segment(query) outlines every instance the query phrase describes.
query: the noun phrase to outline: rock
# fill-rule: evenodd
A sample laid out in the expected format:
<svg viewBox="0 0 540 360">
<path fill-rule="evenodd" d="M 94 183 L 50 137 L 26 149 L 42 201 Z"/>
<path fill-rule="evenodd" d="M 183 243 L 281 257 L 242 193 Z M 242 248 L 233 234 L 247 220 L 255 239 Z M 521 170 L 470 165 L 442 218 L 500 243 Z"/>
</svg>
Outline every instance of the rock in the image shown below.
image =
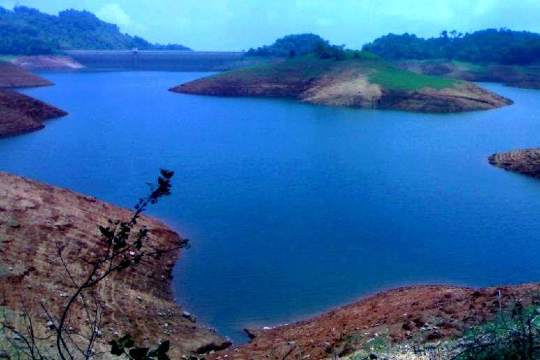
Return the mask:
<svg viewBox="0 0 540 360">
<path fill-rule="evenodd" d="M 183 311 L 182 316 L 190 321 L 194 323 L 197 321 L 196 317 L 192 314 L 186 311 Z"/>
</svg>

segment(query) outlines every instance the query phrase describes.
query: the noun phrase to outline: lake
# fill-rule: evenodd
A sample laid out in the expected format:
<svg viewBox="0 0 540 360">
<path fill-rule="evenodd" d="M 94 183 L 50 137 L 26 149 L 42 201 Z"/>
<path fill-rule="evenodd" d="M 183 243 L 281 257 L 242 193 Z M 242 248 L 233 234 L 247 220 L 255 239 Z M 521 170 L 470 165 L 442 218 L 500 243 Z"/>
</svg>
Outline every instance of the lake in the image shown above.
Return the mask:
<svg viewBox="0 0 540 360">
<path fill-rule="evenodd" d="M 177 300 L 204 323 L 237 341 L 246 341 L 241 331 L 245 326 L 269 326 L 301 319 L 389 287 L 420 283 L 444 283 L 479 286 L 539 281 L 540 277 L 540 181 L 490 167 L 486 158 L 493 152 L 540 145 L 540 91 L 517 89 L 489 83 L 485 86 L 516 101 L 513 106 L 485 112 L 438 115 L 314 106 L 288 100 L 205 97 L 170 93 L 167 88 L 206 74 L 200 73 L 146 72 L 86 72 L 78 73 L 45 73 L 57 86 L 23 91 L 70 112 L 68 117 L 48 122 L 42 131 L 0 141 L 0 169 L 78 191 L 123 206 L 132 206 L 147 190 L 146 182 L 154 181 L 160 167 L 176 170 L 173 193 L 150 211 L 191 240 L 192 247 L 183 253 L 173 275 Z"/>
</svg>

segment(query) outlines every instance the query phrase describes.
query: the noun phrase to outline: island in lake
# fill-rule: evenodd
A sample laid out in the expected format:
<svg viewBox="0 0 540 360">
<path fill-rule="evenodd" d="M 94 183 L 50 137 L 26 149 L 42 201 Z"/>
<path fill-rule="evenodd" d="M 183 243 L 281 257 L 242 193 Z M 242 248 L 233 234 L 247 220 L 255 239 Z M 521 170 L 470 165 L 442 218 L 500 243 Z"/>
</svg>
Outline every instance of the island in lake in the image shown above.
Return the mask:
<svg viewBox="0 0 540 360">
<path fill-rule="evenodd" d="M 233 70 L 189 82 L 172 88 L 173 92 L 204 95 L 228 96 L 287 97 L 314 104 L 423 112 L 444 113 L 492 109 L 512 104 L 512 101 L 467 81 L 418 74 L 398 68 L 382 60 L 369 52 L 349 51 L 323 42 L 314 45 L 312 50 L 306 49 L 304 53 L 293 52 L 286 58 L 272 57 L 262 64 Z M 279 46 L 279 39 L 273 46 Z"/>
</svg>

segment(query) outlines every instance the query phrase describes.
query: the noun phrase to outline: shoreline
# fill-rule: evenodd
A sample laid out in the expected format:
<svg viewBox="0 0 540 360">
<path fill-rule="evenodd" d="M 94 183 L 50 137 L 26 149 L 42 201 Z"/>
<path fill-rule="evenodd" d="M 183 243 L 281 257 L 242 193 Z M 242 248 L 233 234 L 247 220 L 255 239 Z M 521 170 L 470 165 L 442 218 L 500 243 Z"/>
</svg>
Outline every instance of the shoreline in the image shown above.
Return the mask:
<svg viewBox="0 0 540 360">
<path fill-rule="evenodd" d="M 422 346 L 432 343 L 438 343 L 463 336 L 466 330 L 492 320 L 496 315 L 499 308 L 508 309 L 517 299 L 525 304 L 532 303 L 540 288 L 540 283 L 528 283 L 523 285 L 498 286 L 481 288 L 437 285 L 419 285 L 399 287 L 363 297 L 352 303 L 329 310 L 319 315 L 286 325 L 263 329 L 249 329 L 252 339 L 248 344 L 239 345 L 212 355 L 209 359 L 225 359 L 231 356 L 242 358 L 261 358 L 288 354 L 292 357 L 308 355 L 312 358 L 325 358 L 335 351 L 340 356 L 354 353 L 375 339 L 383 339 L 391 346 Z M 348 339 L 355 336 L 356 342 L 352 349 Z"/>
<path fill-rule="evenodd" d="M 58 306 L 58 295 L 71 288 L 59 262 L 55 258 L 55 245 L 59 240 L 65 247 L 65 259 L 77 273 L 87 255 L 91 256 L 100 247 L 98 225 L 105 225 L 108 219 L 123 219 L 129 217 L 131 211 L 70 190 L 49 185 L 23 177 L 0 172 L 0 196 L 3 200 L 0 206 L 0 238 L 6 239 L 1 250 L 3 255 L 0 267 L 3 271 L 3 280 L 0 284 L 0 292 L 11 293 L 3 305 L 13 311 L 22 311 L 21 306 L 27 307 L 30 314 L 36 321 L 39 331 L 47 332 L 42 323 L 39 302 L 46 298 L 53 309 Z M 126 272 L 120 273 L 103 284 L 97 289 L 106 304 L 101 329 L 103 337 L 99 342 L 98 349 L 107 350 L 107 341 L 129 332 L 144 345 L 153 345 L 166 337 L 173 345 L 172 354 L 200 353 L 225 348 L 231 344 L 228 340 L 218 335 L 215 330 L 202 326 L 184 312 L 173 296 L 172 279 L 172 270 L 181 254 L 180 250 L 173 253 L 165 253 L 159 262 L 146 261 Z M 153 217 L 143 216 L 138 223 L 148 228 L 150 246 L 160 248 L 171 248 L 182 241 L 180 236 L 161 221 Z M 27 304 L 20 303 L 23 298 Z"/>
</svg>

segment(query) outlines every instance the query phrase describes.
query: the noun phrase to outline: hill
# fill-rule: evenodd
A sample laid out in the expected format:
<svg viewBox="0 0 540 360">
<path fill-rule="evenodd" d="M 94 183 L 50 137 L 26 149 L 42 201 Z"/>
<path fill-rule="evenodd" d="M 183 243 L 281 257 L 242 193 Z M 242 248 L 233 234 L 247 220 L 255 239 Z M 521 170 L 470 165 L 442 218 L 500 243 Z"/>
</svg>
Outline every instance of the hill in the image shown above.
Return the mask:
<svg viewBox="0 0 540 360">
<path fill-rule="evenodd" d="M 249 49 L 246 55 L 249 56 L 276 57 L 291 57 L 308 54 L 316 51 L 318 48 L 331 47 L 329 42 L 318 35 L 309 33 L 297 34 L 288 35 L 278 39 L 272 44 L 253 49 Z"/>
<path fill-rule="evenodd" d="M 57 15 L 49 15 L 32 8 L 19 6 L 11 10 L 0 7 L 0 50 L 0 54 L 26 55 L 47 54 L 57 53 L 63 50 L 85 49 L 94 50 L 105 49 L 124 50 L 133 48 L 144 49 L 189 50 L 186 46 L 172 44 L 166 45 L 153 44 L 140 37 L 121 33 L 117 25 L 104 22 L 88 11 L 66 10 L 61 12 Z"/>
<path fill-rule="evenodd" d="M 391 34 L 381 37 L 368 44 L 364 45 L 363 49 L 390 60 L 415 59 L 419 60 L 432 59 L 446 59 L 477 63 L 494 63 L 510 65 L 526 65 L 540 61 L 540 34 L 523 31 L 514 31 L 507 29 L 488 29 L 464 34 L 453 31 L 443 31 L 440 36 L 426 39 L 407 33 L 401 35 Z"/>
<path fill-rule="evenodd" d="M 335 55 L 325 52 L 269 62 L 261 65 L 233 70 L 180 85 L 171 89 L 175 92 L 204 95 L 235 96 L 288 97 L 315 104 L 427 112 L 453 112 L 490 109 L 510 104 L 510 100 L 506 99 L 468 82 L 418 74 L 397 68 L 382 61 L 369 53 L 346 51 L 342 50 Z"/>
</svg>

